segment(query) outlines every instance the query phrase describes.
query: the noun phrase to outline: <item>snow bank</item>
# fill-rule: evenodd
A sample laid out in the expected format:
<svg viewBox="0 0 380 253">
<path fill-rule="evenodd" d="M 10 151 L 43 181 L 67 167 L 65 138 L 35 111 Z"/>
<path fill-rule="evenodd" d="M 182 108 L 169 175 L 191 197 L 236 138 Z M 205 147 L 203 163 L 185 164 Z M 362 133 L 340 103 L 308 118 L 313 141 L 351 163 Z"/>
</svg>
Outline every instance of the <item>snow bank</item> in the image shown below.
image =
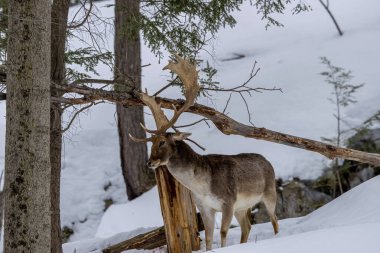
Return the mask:
<svg viewBox="0 0 380 253">
<path fill-rule="evenodd" d="M 249 243 L 241 245 L 234 245 L 239 243 L 239 228 L 233 229 L 227 244 L 235 246 L 214 250 L 222 253 L 233 252 L 245 253 L 253 250 L 257 253 L 275 252 L 280 249 L 286 249 L 286 252 L 336 252 L 355 253 L 361 251 L 366 252 L 380 252 L 380 242 L 378 238 L 378 230 L 380 225 L 380 182 L 380 175 L 352 189 L 336 199 L 306 216 L 300 218 L 280 220 L 280 233 L 276 236 L 274 236 L 269 223 L 253 226 L 249 239 Z M 215 237 L 218 241 L 219 246 L 219 235 Z"/>
<path fill-rule="evenodd" d="M 104 213 L 106 200 L 114 202 L 115 204 L 127 202 L 125 185 L 121 173 L 117 135 L 116 129 L 92 129 L 82 133 L 79 142 L 65 139 L 64 144 L 64 152 L 62 164 L 61 195 L 61 219 L 62 227 L 66 227 L 70 228 L 75 232 L 69 240 L 75 240 L 93 237 Z"/>
<path fill-rule="evenodd" d="M 152 189 L 136 199 L 124 204 L 113 205 L 107 210 L 102 218 L 99 226 L 97 230 L 96 237 L 106 238 L 125 231 L 131 231 L 142 227 L 142 228 L 162 226 L 163 224 L 158 194 L 157 187 L 152 188 Z"/>
<path fill-rule="evenodd" d="M 254 79 L 252 85 L 270 88 L 274 86 L 281 87 L 285 93 L 271 92 L 256 94 L 247 101 L 253 113 L 253 121 L 256 126 L 318 140 L 321 136 L 332 137 L 335 133 L 334 107 L 326 100 L 331 92 L 331 88 L 318 73 L 324 70 L 320 63 L 319 57 L 326 56 L 336 65 L 352 70 L 355 84 L 365 82 L 366 86 L 357 93 L 359 102 L 353 107 L 344 112 L 348 122 L 354 125 L 362 121 L 379 109 L 380 77 L 379 65 L 380 53 L 380 26 L 379 17 L 380 1 L 376 0 L 359 1 L 349 0 L 334 0 L 329 4 L 344 32 L 344 37 L 339 37 L 329 17 L 317 1 L 310 1 L 314 11 L 293 16 L 288 13 L 278 18 L 286 27 L 264 29 L 265 24 L 256 13 L 253 7 L 246 4 L 236 13 L 237 25 L 232 29 L 222 29 L 208 51 L 214 54 L 211 61 L 219 70 L 217 78 L 224 87 L 231 87 L 243 83 L 248 77 L 253 63 L 256 59 L 261 70 Z M 115 106 L 107 104 L 101 104 L 92 109 L 90 113 L 79 116 L 82 130 L 66 140 L 62 176 L 62 224 L 73 228 L 76 234 L 71 240 L 89 238 L 94 235 L 104 209 L 103 200 L 110 195 L 103 190 L 104 185 L 110 180 L 121 187 L 122 181 L 117 147 L 118 143 L 115 124 Z M 312 178 L 319 175 L 327 160 L 317 154 L 281 145 L 234 136 L 223 135 L 213 126 L 207 128 L 203 123 L 185 130 L 192 132 L 195 140 L 207 148 L 207 153 L 232 154 L 242 152 L 254 152 L 262 154 L 271 161 L 278 177 L 291 177 Z M 170 74 L 161 70 L 168 58 L 159 63 L 144 45 L 142 51 L 143 65 L 152 64 L 143 69 L 142 84 L 151 92 L 156 91 L 165 84 Z M 244 104 L 239 97 L 234 95 L 227 110 L 229 116 L 239 121 L 249 123 Z M 0 101 L 0 170 L 4 164 L 5 104 Z M 214 94 L 212 100 L 201 98 L 197 102 L 223 110 L 228 94 Z M 113 1 L 96 2 L 98 14 L 111 18 L 114 14 L 113 8 L 104 8 Z M 174 98 L 180 97 L 178 89 L 172 88 L 165 91 L 162 95 Z M 221 61 L 236 53 L 244 54 L 246 58 L 236 61 Z M 97 70 L 103 78 L 112 78 L 112 71 L 105 67 Z M 126 195 L 115 189 L 114 200 L 120 202 L 126 201 Z M 179 124 L 192 122 L 197 116 L 184 114 Z M 113 48 L 113 34 L 108 34 L 109 49 Z M 151 117 L 146 118 L 147 127 L 155 127 Z M 70 45 L 76 47 L 80 46 L 78 42 L 71 40 Z M 111 228 L 102 236 L 110 235 Z M 75 13 L 75 8 L 70 10 L 71 14 Z M 202 152 L 198 148 L 194 147 L 197 152 Z M 204 52 L 205 58 L 211 58 Z"/>
<path fill-rule="evenodd" d="M 301 218 L 286 219 L 279 221 L 280 233 L 275 237 L 270 223 L 254 225 L 247 244 L 239 244 L 240 238 L 240 227 L 229 229 L 227 244 L 231 246 L 220 249 L 220 236 L 218 230 L 215 230 L 213 252 L 230 253 L 246 253 L 250 252 L 262 253 L 283 251 L 296 253 L 309 252 L 335 252 L 356 253 L 360 250 L 369 253 L 380 251 L 380 242 L 378 238 L 378 229 L 380 225 L 380 182 L 380 175 L 355 188 L 310 214 Z M 72 253 L 75 248 L 78 253 L 86 253 L 96 249 L 99 250 L 90 252 L 97 252 L 104 247 L 131 237 L 144 231 L 149 231 L 148 227 L 118 234 L 106 239 L 98 238 L 81 242 L 68 243 L 64 245 L 64 253 Z M 138 221 L 143 221 L 147 212 L 137 202 L 132 201 L 111 212 L 113 216 L 107 213 L 103 221 L 113 224 L 121 223 L 129 219 L 133 225 Z M 143 196 L 146 207 L 149 211 L 153 202 L 151 197 L 154 190 Z M 103 231 L 100 225 L 97 234 L 105 235 L 110 231 L 110 227 Z M 139 211 L 134 214 L 132 222 L 128 216 L 133 208 Z M 204 232 L 201 232 L 202 247 L 204 250 Z M 146 252 L 165 252 L 163 248 L 153 251 L 143 251 Z M 157 221 L 161 222 L 161 216 L 151 223 L 153 224 Z M 145 222 L 145 226 L 150 226 Z"/>
<path fill-rule="evenodd" d="M 359 252 L 374 253 L 378 253 L 380 250 L 380 242 L 378 238 L 378 231 L 380 223 L 372 223 L 368 224 L 362 224 L 354 226 L 344 227 L 338 227 L 313 231 L 280 238 L 260 241 L 253 243 L 242 244 L 211 251 L 217 253 L 253 253 L 251 252 L 260 253 L 287 252 L 298 253 L 302 253 L 306 252 L 310 253 L 333 252 L 355 253 Z"/>
</svg>

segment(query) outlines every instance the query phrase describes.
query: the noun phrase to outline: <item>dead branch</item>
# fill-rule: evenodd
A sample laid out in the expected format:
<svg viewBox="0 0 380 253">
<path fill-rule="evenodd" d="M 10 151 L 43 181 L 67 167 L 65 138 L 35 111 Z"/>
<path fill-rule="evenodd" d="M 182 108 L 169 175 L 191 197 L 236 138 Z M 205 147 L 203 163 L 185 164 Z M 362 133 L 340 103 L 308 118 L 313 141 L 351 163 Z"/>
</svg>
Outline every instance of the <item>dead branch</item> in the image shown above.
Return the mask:
<svg viewBox="0 0 380 253">
<path fill-rule="evenodd" d="M 84 84 L 90 84 L 88 83 L 95 84 L 115 84 L 116 82 L 115 80 L 99 79 L 93 79 L 89 78 L 91 79 L 78 79 L 67 85 L 70 86 L 74 86 Z"/>
<path fill-rule="evenodd" d="M 380 154 L 368 153 L 356 150 L 346 148 L 342 148 L 321 142 L 277 132 L 264 128 L 260 128 L 253 126 L 249 126 L 236 121 L 225 114 L 217 111 L 215 109 L 199 104 L 195 104 L 185 111 L 210 119 L 218 129 L 223 133 L 227 135 L 238 135 L 250 138 L 264 140 L 289 146 L 316 152 L 330 159 L 339 158 L 370 164 L 376 166 L 380 166 Z M 125 106 L 144 106 L 144 103 L 138 98 L 127 93 L 122 93 L 114 91 L 110 91 L 71 84 L 70 86 L 66 85 L 56 85 L 56 88 L 67 93 L 76 93 L 83 96 L 78 98 L 52 97 L 51 101 L 56 103 L 71 104 L 86 104 L 97 101 L 107 101 L 115 103 L 119 103 Z M 181 108 L 185 101 L 156 97 L 157 103 L 161 103 L 162 108 L 173 110 L 173 107 Z M 0 97 L 4 100 L 6 97 L 6 93 L 0 93 Z"/>
<path fill-rule="evenodd" d="M 260 93 L 264 91 L 278 91 L 282 92 L 282 90 L 283 89 L 274 87 L 272 88 L 252 87 L 247 86 L 256 75 L 257 75 L 260 70 L 260 68 L 256 68 L 257 62 L 258 61 L 255 61 L 252 68 L 249 76 L 247 80 L 242 84 L 229 89 L 221 88 L 211 88 L 203 87 L 202 86 L 201 91 L 206 91 L 227 92 L 237 93 L 241 94 L 246 93 L 250 95 L 251 95 L 252 92 L 258 92 Z"/>
<path fill-rule="evenodd" d="M 183 128 L 195 125 L 201 122 L 205 122 L 205 123 L 208 127 L 209 129 L 210 127 L 210 126 L 207 121 L 209 120 L 207 118 L 203 118 L 201 119 L 196 121 L 192 123 L 178 126 L 175 126 L 175 128 Z"/>
<path fill-rule="evenodd" d="M 193 140 L 189 138 L 184 139 L 191 142 L 199 148 L 203 150 L 204 151 L 207 149 L 205 148 Z"/>
<path fill-rule="evenodd" d="M 80 27 L 84 25 L 87 21 L 92 11 L 93 5 L 93 0 L 90 0 L 89 3 L 90 5 L 88 11 L 85 6 L 87 2 L 87 0 L 85 0 L 85 1 L 82 5 L 82 6 L 74 16 L 73 20 L 70 25 L 67 26 L 68 29 L 75 29 Z M 86 13 L 82 21 L 80 22 L 75 24 L 74 21 L 75 17 L 77 16 L 79 12 L 82 8 L 84 9 Z"/>
<path fill-rule="evenodd" d="M 88 105 L 83 107 L 75 112 L 73 116 L 71 118 L 69 122 L 64 129 L 61 130 L 62 133 L 66 132 L 71 126 L 76 118 L 77 118 L 79 114 L 93 106 L 99 104 L 99 103 L 103 103 L 103 101 L 102 101 L 95 103 L 96 102 L 92 102 Z"/>
<path fill-rule="evenodd" d="M 210 119 L 218 129 L 223 133 L 227 135 L 238 135 L 250 138 L 259 139 L 307 150 L 319 153 L 330 159 L 339 158 L 366 163 L 376 166 L 380 166 L 380 154 L 368 153 L 356 150 L 338 147 L 321 142 L 277 132 L 264 128 L 260 128 L 253 126 L 249 126 L 236 121 L 223 113 L 219 112 L 212 108 L 198 104 L 193 105 L 185 111 Z M 114 91 L 106 91 L 87 87 L 63 86 L 58 87 L 67 92 L 76 92 L 84 97 L 69 99 L 71 98 L 51 99 L 54 101 L 59 101 L 64 103 L 79 104 L 86 104 L 92 101 L 101 100 L 106 100 L 110 102 L 120 103 L 126 106 L 143 106 L 144 104 L 140 99 L 124 93 L 118 93 Z M 161 103 L 162 108 L 173 110 L 173 106 L 180 109 L 183 105 L 185 101 L 156 97 L 157 103 Z"/>
</svg>

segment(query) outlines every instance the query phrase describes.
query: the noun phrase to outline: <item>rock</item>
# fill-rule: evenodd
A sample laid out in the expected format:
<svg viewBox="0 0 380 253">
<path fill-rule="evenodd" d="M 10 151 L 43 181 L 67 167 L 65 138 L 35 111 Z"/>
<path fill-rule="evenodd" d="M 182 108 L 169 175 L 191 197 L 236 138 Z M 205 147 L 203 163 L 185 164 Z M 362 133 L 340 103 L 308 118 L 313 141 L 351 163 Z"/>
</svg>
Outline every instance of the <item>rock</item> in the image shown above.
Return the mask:
<svg viewBox="0 0 380 253">
<path fill-rule="evenodd" d="M 308 185 L 307 181 L 303 181 L 297 178 L 290 181 L 283 183 L 279 180 L 279 185 L 277 193 L 278 195 L 277 199 L 276 214 L 279 219 L 297 217 L 305 215 L 311 212 L 330 201 L 332 197 L 322 192 L 317 191 Z M 253 219 L 255 223 L 260 223 L 269 221 L 269 218 L 266 212 L 265 208 L 263 204 L 260 204 L 254 208 Z"/>
</svg>

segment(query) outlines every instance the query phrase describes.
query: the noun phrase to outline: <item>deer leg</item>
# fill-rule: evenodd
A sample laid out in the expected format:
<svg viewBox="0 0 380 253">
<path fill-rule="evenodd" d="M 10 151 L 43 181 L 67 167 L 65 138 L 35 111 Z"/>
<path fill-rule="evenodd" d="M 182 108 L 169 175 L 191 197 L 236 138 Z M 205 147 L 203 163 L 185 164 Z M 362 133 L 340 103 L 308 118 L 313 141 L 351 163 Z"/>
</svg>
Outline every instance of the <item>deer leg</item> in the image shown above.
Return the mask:
<svg viewBox="0 0 380 253">
<path fill-rule="evenodd" d="M 215 220 L 215 210 L 211 208 L 206 207 L 202 205 L 200 201 L 196 199 L 196 203 L 201 215 L 205 227 L 205 231 L 206 249 L 207 251 L 212 249 L 213 239 Z"/>
<path fill-rule="evenodd" d="M 234 215 L 235 217 L 238 221 L 240 225 L 241 229 L 241 238 L 240 243 L 246 243 L 248 239 L 249 233 L 251 229 L 251 225 L 248 216 L 248 211 L 250 214 L 250 209 L 247 210 L 243 210 L 235 211 Z"/>
<path fill-rule="evenodd" d="M 233 205 L 225 205 L 222 210 L 222 221 L 220 235 L 221 233 L 221 247 L 225 247 L 226 245 L 226 239 L 228 231 L 229 228 L 232 220 L 234 211 L 233 209 Z"/>
<path fill-rule="evenodd" d="M 276 192 L 267 195 L 263 197 L 263 201 L 266 208 L 272 224 L 274 231 L 274 232 L 276 235 L 279 231 L 279 227 L 276 215 L 275 216 L 276 200 L 277 202 Z"/>
</svg>

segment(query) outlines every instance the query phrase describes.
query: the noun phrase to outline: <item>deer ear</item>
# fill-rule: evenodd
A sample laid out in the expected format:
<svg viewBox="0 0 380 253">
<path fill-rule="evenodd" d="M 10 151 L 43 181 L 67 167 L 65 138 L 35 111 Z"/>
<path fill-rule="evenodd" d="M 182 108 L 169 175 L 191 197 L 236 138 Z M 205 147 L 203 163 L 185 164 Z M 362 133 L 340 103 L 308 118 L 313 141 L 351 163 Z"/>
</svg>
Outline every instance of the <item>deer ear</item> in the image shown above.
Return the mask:
<svg viewBox="0 0 380 253">
<path fill-rule="evenodd" d="M 172 135 L 172 139 L 176 141 L 181 141 L 189 137 L 190 135 L 191 137 L 191 133 L 179 132 L 176 133 Z"/>
</svg>

